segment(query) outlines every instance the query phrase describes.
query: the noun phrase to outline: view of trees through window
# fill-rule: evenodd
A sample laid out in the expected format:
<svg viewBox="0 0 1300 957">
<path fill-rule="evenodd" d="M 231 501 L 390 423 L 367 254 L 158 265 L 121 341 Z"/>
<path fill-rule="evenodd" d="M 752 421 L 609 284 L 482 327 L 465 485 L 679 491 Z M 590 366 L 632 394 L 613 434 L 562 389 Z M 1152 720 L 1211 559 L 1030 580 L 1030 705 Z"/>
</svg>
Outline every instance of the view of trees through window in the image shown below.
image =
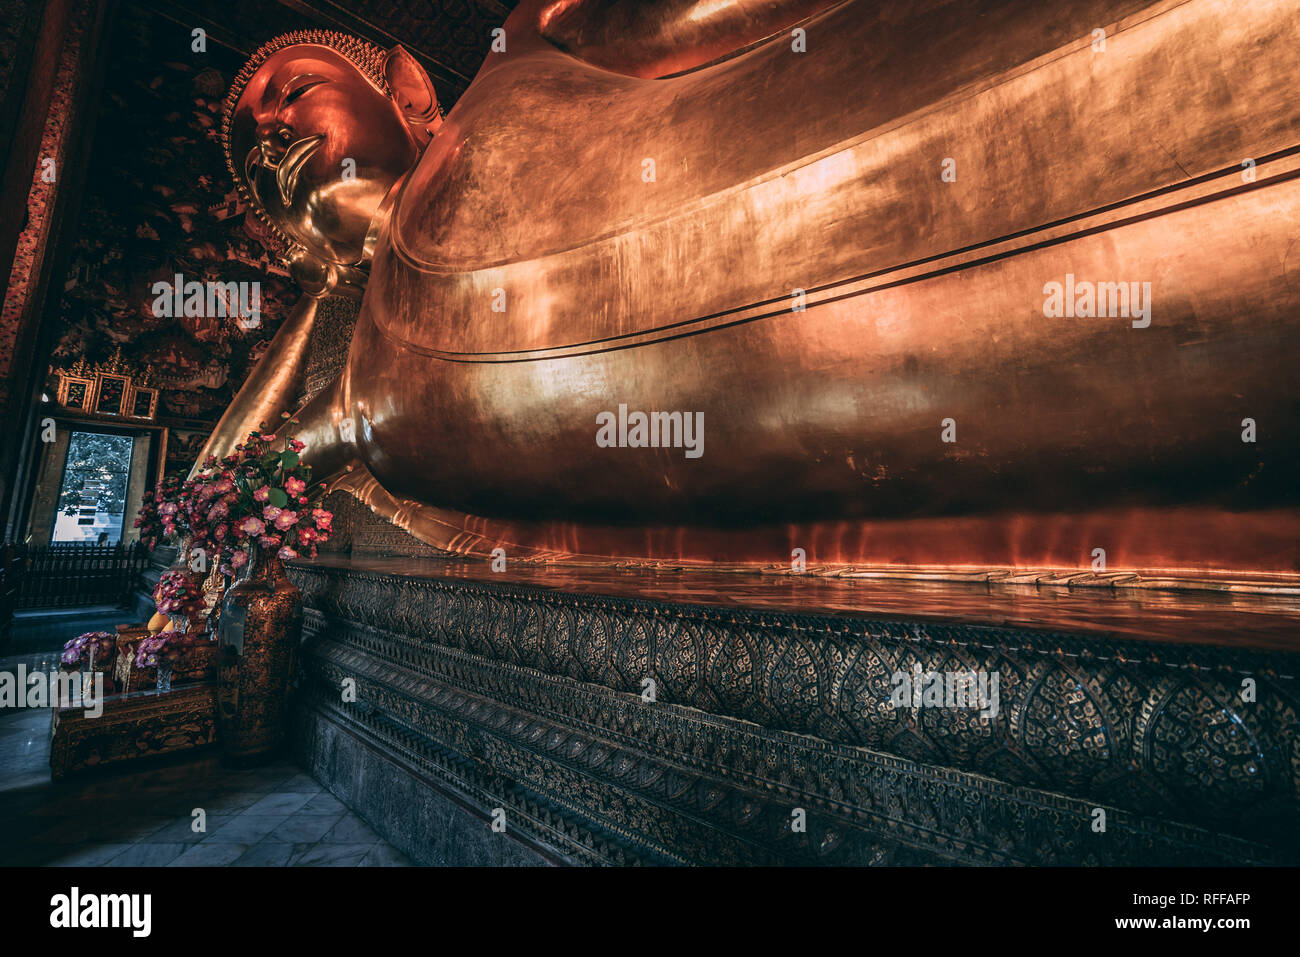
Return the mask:
<svg viewBox="0 0 1300 957">
<path fill-rule="evenodd" d="M 58 510 L 52 541 L 57 542 L 100 542 L 115 543 L 121 539 L 133 445 L 131 436 L 75 431 L 70 438 L 58 503 Z"/>
</svg>

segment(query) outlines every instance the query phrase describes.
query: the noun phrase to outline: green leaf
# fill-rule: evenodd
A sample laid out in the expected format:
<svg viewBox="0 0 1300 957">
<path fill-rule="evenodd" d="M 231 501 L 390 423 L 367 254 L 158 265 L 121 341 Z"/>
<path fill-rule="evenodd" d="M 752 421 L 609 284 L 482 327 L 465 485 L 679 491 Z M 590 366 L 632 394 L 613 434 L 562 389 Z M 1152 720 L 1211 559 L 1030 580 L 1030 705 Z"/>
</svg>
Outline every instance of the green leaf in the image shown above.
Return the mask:
<svg viewBox="0 0 1300 957">
<path fill-rule="evenodd" d="M 280 459 L 283 469 L 290 469 L 296 467 L 299 463 L 299 457 L 298 453 L 291 451 L 285 451 L 280 454 Z"/>
<path fill-rule="evenodd" d="M 286 506 L 287 502 L 287 494 L 283 489 L 277 488 L 272 488 L 269 492 L 269 503 L 276 507 L 282 508 Z"/>
</svg>

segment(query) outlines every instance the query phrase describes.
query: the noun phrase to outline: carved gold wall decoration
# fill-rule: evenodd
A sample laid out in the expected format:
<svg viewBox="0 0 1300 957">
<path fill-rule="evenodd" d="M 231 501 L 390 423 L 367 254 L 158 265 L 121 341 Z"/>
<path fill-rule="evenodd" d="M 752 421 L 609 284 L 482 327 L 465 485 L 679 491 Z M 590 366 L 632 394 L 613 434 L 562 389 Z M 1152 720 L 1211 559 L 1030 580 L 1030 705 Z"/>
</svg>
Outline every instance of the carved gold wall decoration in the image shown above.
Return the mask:
<svg viewBox="0 0 1300 957">
<path fill-rule="evenodd" d="M 56 381 L 55 400 L 65 411 L 87 417 L 152 422 L 157 413 L 158 391 L 149 368 L 140 369 L 125 360 L 119 346 L 106 361 L 91 365 L 83 356 L 69 367 L 52 369 L 51 375 Z"/>
</svg>

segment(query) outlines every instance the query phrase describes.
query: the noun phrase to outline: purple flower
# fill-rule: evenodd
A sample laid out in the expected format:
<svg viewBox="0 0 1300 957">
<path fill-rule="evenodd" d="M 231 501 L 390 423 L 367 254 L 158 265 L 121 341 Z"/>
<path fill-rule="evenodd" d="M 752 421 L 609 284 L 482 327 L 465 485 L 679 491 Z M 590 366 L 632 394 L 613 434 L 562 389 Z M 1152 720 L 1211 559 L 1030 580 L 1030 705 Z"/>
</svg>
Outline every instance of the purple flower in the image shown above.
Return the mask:
<svg viewBox="0 0 1300 957">
<path fill-rule="evenodd" d="M 88 662 L 91 649 L 93 648 L 96 662 L 103 665 L 116 650 L 116 635 L 106 632 L 88 632 L 68 641 L 61 656 L 61 660 L 64 664 L 73 665 Z"/>
</svg>

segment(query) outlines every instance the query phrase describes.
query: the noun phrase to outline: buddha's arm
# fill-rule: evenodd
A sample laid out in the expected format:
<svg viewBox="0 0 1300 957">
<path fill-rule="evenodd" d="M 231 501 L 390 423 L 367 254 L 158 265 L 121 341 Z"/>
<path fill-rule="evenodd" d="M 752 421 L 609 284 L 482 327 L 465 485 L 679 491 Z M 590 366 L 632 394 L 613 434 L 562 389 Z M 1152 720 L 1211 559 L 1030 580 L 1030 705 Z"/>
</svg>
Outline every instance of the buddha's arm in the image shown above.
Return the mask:
<svg viewBox="0 0 1300 957">
<path fill-rule="evenodd" d="M 601 68 L 633 76 L 652 78 L 682 72 L 727 56 L 837 4 L 840 0 L 662 0 L 651 4 L 640 0 L 582 0 L 578 3 L 548 0 L 526 4 L 517 15 L 524 22 L 531 21 L 542 36 L 568 53 Z"/>
<path fill-rule="evenodd" d="M 303 463 L 311 467 L 313 480 L 331 483 L 357 463 L 356 430 L 352 420 L 346 412 L 349 384 L 348 372 L 346 367 L 330 385 L 322 389 L 295 414 L 292 419 L 280 427 L 279 434 L 296 437 L 305 444 L 302 456 Z"/>
<path fill-rule="evenodd" d="M 274 430 L 280 422 L 282 412 L 292 411 L 302 393 L 310 340 L 317 312 L 318 299 L 303 295 L 221 418 L 191 470 L 191 476 L 198 472 L 209 456 L 220 458 L 230 454 L 250 431 L 264 426 Z"/>
</svg>

